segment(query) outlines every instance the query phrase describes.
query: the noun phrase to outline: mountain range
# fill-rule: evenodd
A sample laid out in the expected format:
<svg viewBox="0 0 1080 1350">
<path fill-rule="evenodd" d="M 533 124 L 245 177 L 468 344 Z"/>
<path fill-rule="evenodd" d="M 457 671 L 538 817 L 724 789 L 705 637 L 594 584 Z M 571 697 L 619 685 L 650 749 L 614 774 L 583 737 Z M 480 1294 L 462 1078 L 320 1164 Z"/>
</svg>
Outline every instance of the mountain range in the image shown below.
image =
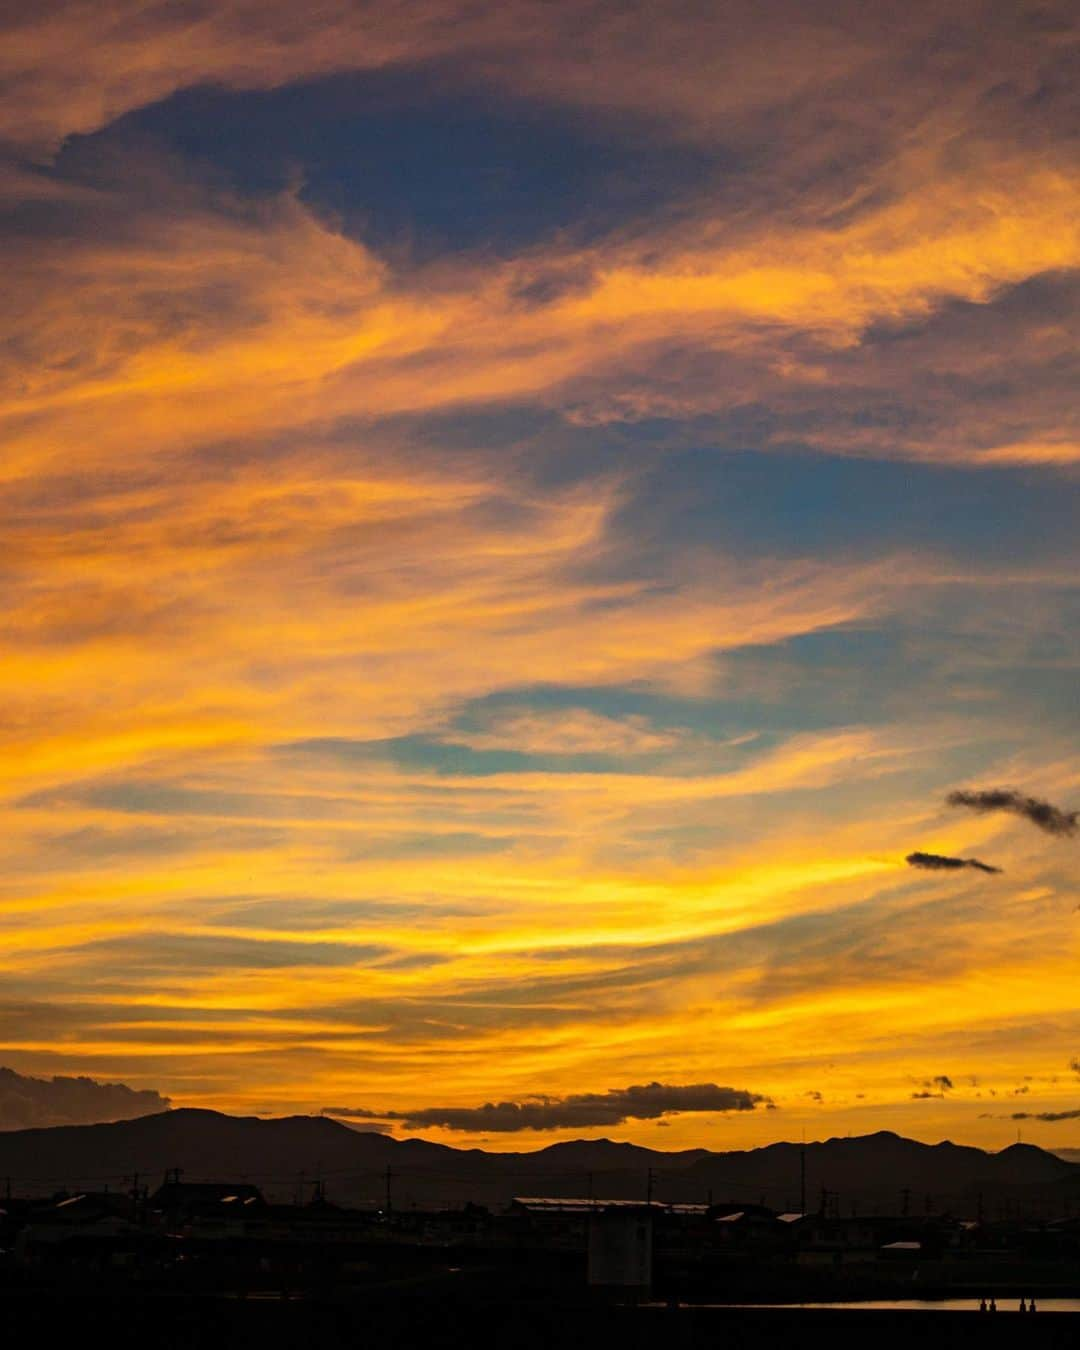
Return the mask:
<svg viewBox="0 0 1080 1350">
<path fill-rule="evenodd" d="M 179 1109 L 113 1123 L 0 1132 L 0 1178 L 9 1178 L 13 1191 L 39 1194 L 131 1185 L 133 1175 L 153 1189 L 170 1169 L 180 1169 L 184 1180 L 253 1181 L 275 1200 L 306 1196 L 320 1180 L 330 1201 L 352 1205 L 382 1203 L 389 1185 L 395 1206 L 502 1205 L 521 1195 L 633 1198 L 739 1204 L 762 1203 L 785 1211 L 800 1208 L 804 1163 L 806 1208 L 848 1213 L 947 1212 L 973 1218 L 981 1207 L 985 1215 L 1080 1212 L 1080 1164 L 1020 1142 L 996 1153 L 946 1142 L 928 1145 L 887 1132 L 808 1143 L 776 1143 L 749 1151 L 717 1152 L 695 1149 L 671 1153 L 605 1139 L 569 1141 L 528 1152 L 493 1153 L 357 1130 L 327 1117 L 299 1116 L 269 1119 L 231 1116 L 209 1110 Z"/>
</svg>

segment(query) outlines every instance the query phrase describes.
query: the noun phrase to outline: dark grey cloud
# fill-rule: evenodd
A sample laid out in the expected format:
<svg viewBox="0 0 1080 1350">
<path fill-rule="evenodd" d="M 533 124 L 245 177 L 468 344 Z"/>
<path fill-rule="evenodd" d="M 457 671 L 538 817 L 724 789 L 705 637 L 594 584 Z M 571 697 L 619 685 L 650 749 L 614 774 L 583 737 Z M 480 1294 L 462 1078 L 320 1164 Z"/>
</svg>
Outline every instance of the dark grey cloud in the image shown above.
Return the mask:
<svg viewBox="0 0 1080 1350">
<path fill-rule="evenodd" d="M 994 788 L 981 790 L 957 790 L 949 793 L 945 800 L 948 805 L 966 807 L 981 813 L 1005 811 L 1025 818 L 1045 832 L 1056 836 L 1071 836 L 1076 833 L 1080 812 L 1063 810 L 1047 802 L 1008 788 Z"/>
<path fill-rule="evenodd" d="M 911 1100 L 941 1099 L 954 1089 L 954 1084 L 950 1076 L 945 1074 L 939 1074 L 923 1081 L 919 1089 L 911 1093 Z"/>
<path fill-rule="evenodd" d="M 1068 1120 L 1080 1119 L 1080 1108 L 1056 1112 L 1015 1112 L 1009 1118 L 1016 1121 L 1025 1120 L 1035 1120 L 1045 1122 L 1054 1122 Z"/>
<path fill-rule="evenodd" d="M 753 1110 L 757 1105 L 773 1106 L 769 1098 L 749 1091 L 711 1084 L 671 1085 L 655 1082 L 598 1093 L 573 1094 L 563 1097 L 538 1096 L 519 1101 L 488 1102 L 479 1107 L 434 1107 L 408 1111 L 373 1112 L 362 1108 L 325 1108 L 324 1113 L 349 1119 L 401 1121 L 408 1128 L 440 1127 L 453 1130 L 504 1133 L 525 1130 L 544 1130 L 617 1126 L 629 1119 L 656 1119 L 670 1114 Z"/>
<path fill-rule="evenodd" d="M 956 870 L 971 868 L 992 874 L 998 874 L 1003 870 L 976 859 L 964 859 L 916 851 L 907 855 L 905 861 L 912 867 L 930 870 Z"/>
<path fill-rule="evenodd" d="M 44 1079 L 23 1076 L 10 1068 L 0 1067 L 0 1130 L 75 1124 L 87 1124 L 134 1118 L 167 1110 L 171 1107 L 168 1099 L 151 1090 L 136 1090 L 120 1083 L 102 1083 L 87 1077 L 56 1077 Z"/>
</svg>

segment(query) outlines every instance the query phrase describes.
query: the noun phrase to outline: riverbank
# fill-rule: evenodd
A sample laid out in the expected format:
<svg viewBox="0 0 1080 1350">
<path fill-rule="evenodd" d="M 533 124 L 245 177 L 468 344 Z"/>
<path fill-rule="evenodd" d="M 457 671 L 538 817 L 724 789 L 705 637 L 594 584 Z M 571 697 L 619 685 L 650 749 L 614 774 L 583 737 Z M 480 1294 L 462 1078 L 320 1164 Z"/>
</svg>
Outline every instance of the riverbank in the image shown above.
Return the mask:
<svg viewBox="0 0 1080 1350">
<path fill-rule="evenodd" d="M 451 1350 L 491 1343 L 519 1350 L 592 1350 L 611 1343 L 623 1350 L 681 1350 L 756 1350 L 811 1338 L 839 1350 L 908 1348 L 916 1339 L 921 1350 L 996 1350 L 1022 1343 L 1024 1350 L 1075 1350 L 1080 1329 L 1080 1314 L 1043 1311 L 1034 1316 L 1007 1311 L 992 1314 L 860 1308 L 746 1308 L 715 1306 L 613 1305 L 576 1301 L 535 1301 L 492 1296 L 464 1298 L 417 1292 L 414 1296 L 370 1297 L 335 1300 L 232 1299 L 142 1295 L 120 1296 L 11 1295 L 5 1302 L 5 1331 L 12 1344 L 82 1342 L 91 1337 L 115 1349 L 153 1344 L 157 1350 L 213 1350 L 245 1344 L 268 1350 L 352 1350 L 370 1344 L 385 1350 Z"/>
</svg>

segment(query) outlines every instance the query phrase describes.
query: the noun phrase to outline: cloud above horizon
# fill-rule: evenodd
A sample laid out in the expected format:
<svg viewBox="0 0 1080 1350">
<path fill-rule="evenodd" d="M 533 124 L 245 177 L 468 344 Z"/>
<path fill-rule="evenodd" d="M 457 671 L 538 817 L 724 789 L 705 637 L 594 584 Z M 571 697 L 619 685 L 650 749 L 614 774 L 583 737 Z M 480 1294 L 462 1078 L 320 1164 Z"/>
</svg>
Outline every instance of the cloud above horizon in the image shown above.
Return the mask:
<svg viewBox="0 0 1080 1350">
<path fill-rule="evenodd" d="M 473 1133 L 511 1133 L 523 1130 L 541 1131 L 619 1126 L 629 1120 L 656 1120 L 665 1116 L 692 1113 L 721 1113 L 751 1111 L 760 1105 L 775 1106 L 766 1095 L 709 1083 L 680 1085 L 653 1082 L 597 1093 L 578 1093 L 560 1097 L 538 1095 L 519 1101 L 488 1102 L 478 1107 L 425 1107 L 410 1111 L 373 1112 L 362 1108 L 323 1108 L 323 1114 L 349 1119 L 375 1119 L 399 1121 L 407 1128 L 419 1129 L 438 1128 Z"/>
<path fill-rule="evenodd" d="M 1055 1112 L 1018 1112 L 1011 1115 L 1008 1119 L 1015 1120 L 1036 1120 L 1044 1122 L 1056 1122 L 1067 1120 L 1080 1119 L 1080 1108 Z"/>
<path fill-rule="evenodd" d="M 84 1125 L 131 1119 L 168 1110 L 171 1104 L 168 1098 L 150 1089 L 133 1089 L 124 1084 L 99 1082 L 87 1077 L 55 1076 L 47 1080 L 22 1075 L 11 1069 L 0 1066 L 0 1130 L 14 1130 L 71 1125 Z"/>
</svg>

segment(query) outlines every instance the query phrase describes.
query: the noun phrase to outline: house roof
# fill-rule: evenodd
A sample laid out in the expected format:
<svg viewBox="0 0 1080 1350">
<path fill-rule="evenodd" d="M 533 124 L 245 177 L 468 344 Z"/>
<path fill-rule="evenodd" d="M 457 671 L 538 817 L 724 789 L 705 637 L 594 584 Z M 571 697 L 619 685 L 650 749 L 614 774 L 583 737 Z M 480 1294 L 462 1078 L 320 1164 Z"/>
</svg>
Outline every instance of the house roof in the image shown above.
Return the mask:
<svg viewBox="0 0 1080 1350">
<path fill-rule="evenodd" d="M 541 1197 L 517 1196 L 512 1199 L 514 1205 L 536 1213 L 588 1213 L 621 1208 L 634 1209 L 650 1209 L 658 1213 L 705 1215 L 709 1207 L 703 1204 L 670 1203 L 629 1199 Z"/>
</svg>

